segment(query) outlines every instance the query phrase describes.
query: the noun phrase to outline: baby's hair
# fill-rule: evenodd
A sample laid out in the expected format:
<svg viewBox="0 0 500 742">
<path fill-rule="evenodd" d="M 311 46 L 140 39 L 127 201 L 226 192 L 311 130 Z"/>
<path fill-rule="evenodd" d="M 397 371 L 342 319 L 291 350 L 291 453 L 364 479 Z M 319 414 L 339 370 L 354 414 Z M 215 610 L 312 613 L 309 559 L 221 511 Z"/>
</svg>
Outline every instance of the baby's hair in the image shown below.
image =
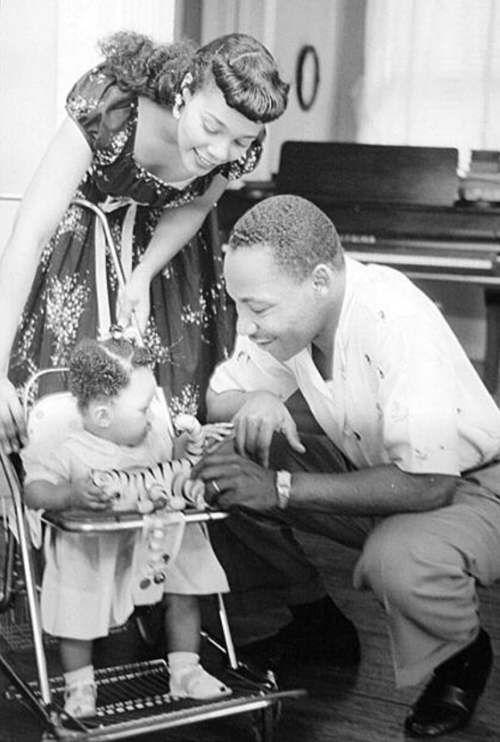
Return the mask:
<svg viewBox="0 0 500 742">
<path fill-rule="evenodd" d="M 338 234 L 333 223 L 321 209 L 306 199 L 291 195 L 280 195 L 265 199 L 250 209 L 235 224 L 229 242 L 229 249 L 262 247 L 266 246 L 271 249 L 276 264 L 298 283 L 304 280 L 319 263 L 326 263 L 339 270 L 344 265 L 344 253 Z"/>
<path fill-rule="evenodd" d="M 147 349 L 137 346 L 131 341 L 121 337 L 99 341 L 88 339 L 81 341 L 74 349 L 70 359 L 69 368 L 69 387 L 70 391 L 76 399 L 80 410 L 85 410 L 91 401 L 101 398 L 114 398 L 129 384 L 132 371 L 137 368 L 151 366 L 152 362 L 151 354 Z"/>
<path fill-rule="evenodd" d="M 289 85 L 281 79 L 275 60 L 268 50 L 252 36 L 236 33 L 225 35 L 199 48 L 188 40 L 170 44 L 158 44 L 149 37 L 139 33 L 122 31 L 101 40 L 98 45 L 106 60 L 105 65 L 114 75 L 120 87 L 148 97 L 159 103 L 172 106 L 189 72 L 190 78 L 189 87 L 192 93 L 205 86 L 217 86 L 223 94 L 227 105 L 255 123 L 265 123 L 275 120 L 284 113 L 288 100 Z"/>
</svg>

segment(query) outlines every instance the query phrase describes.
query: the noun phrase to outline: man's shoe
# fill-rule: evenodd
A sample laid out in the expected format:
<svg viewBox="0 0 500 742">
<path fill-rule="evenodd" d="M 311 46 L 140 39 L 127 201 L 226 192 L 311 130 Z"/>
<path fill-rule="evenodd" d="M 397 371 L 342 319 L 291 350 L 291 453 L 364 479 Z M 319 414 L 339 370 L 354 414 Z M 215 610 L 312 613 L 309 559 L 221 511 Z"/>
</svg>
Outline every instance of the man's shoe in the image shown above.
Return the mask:
<svg viewBox="0 0 500 742">
<path fill-rule="evenodd" d="M 481 629 L 476 640 L 436 668 L 431 680 L 417 701 L 405 722 L 405 729 L 413 737 L 435 737 L 462 728 L 467 725 L 472 717 L 478 700 L 483 692 L 491 669 L 493 658 L 490 639 L 486 631 Z"/>
<path fill-rule="evenodd" d="M 315 664 L 327 663 L 337 667 L 350 667 L 360 663 L 360 647 L 358 635 L 354 625 L 327 595 L 325 598 L 306 604 L 291 607 L 293 620 L 273 636 L 247 645 L 242 650 L 243 656 L 262 666 L 273 670 L 288 663 Z"/>
</svg>

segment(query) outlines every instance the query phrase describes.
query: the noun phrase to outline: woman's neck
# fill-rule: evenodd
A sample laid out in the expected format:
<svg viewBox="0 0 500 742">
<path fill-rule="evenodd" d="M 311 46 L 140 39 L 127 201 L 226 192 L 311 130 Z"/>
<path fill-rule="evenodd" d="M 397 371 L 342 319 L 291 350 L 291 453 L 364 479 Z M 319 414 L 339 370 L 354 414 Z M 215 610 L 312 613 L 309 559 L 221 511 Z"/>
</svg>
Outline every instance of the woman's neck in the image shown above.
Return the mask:
<svg viewBox="0 0 500 742">
<path fill-rule="evenodd" d="M 142 96 L 138 97 L 138 117 L 136 135 L 134 145 L 134 155 L 138 163 L 146 170 L 167 183 L 183 182 L 190 179 L 190 174 L 186 172 L 179 155 L 177 140 L 177 122 L 168 108 L 155 102 L 148 98 Z"/>
</svg>

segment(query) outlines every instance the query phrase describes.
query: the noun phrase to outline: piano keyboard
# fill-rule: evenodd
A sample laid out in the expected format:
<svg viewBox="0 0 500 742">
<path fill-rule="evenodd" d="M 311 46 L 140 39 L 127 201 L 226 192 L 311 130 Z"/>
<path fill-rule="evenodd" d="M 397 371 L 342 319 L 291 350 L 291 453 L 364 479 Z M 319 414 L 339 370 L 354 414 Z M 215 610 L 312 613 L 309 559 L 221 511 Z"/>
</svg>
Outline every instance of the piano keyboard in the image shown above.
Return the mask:
<svg viewBox="0 0 500 742">
<path fill-rule="evenodd" d="M 432 268 L 436 268 L 478 271 L 493 271 L 493 266 L 492 260 L 477 258 L 466 258 L 447 256 L 424 255 L 412 254 L 396 254 L 371 252 L 359 252 L 347 249 L 350 256 L 362 262 L 367 262 L 391 265 L 412 266 L 412 265 Z"/>
<path fill-rule="evenodd" d="M 341 240 L 349 256 L 363 263 L 374 263 L 399 268 L 411 278 L 426 278 L 432 280 L 465 282 L 486 285 L 500 285 L 500 244 L 497 253 L 495 245 L 486 245 L 482 243 L 461 245 L 457 242 L 416 240 L 404 240 L 378 239 L 370 235 L 350 235 L 341 235 Z"/>
</svg>

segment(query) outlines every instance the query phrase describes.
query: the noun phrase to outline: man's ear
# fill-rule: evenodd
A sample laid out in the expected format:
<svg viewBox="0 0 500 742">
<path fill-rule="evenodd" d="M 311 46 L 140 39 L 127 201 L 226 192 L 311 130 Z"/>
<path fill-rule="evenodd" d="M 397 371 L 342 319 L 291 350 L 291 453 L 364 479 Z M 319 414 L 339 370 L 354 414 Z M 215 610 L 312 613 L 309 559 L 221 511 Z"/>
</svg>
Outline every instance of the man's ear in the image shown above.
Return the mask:
<svg viewBox="0 0 500 742">
<path fill-rule="evenodd" d="M 326 295 L 330 289 L 332 278 L 331 270 L 326 264 L 318 264 L 314 269 L 312 273 L 312 280 L 313 288 L 318 297 L 322 297 Z"/>
</svg>

